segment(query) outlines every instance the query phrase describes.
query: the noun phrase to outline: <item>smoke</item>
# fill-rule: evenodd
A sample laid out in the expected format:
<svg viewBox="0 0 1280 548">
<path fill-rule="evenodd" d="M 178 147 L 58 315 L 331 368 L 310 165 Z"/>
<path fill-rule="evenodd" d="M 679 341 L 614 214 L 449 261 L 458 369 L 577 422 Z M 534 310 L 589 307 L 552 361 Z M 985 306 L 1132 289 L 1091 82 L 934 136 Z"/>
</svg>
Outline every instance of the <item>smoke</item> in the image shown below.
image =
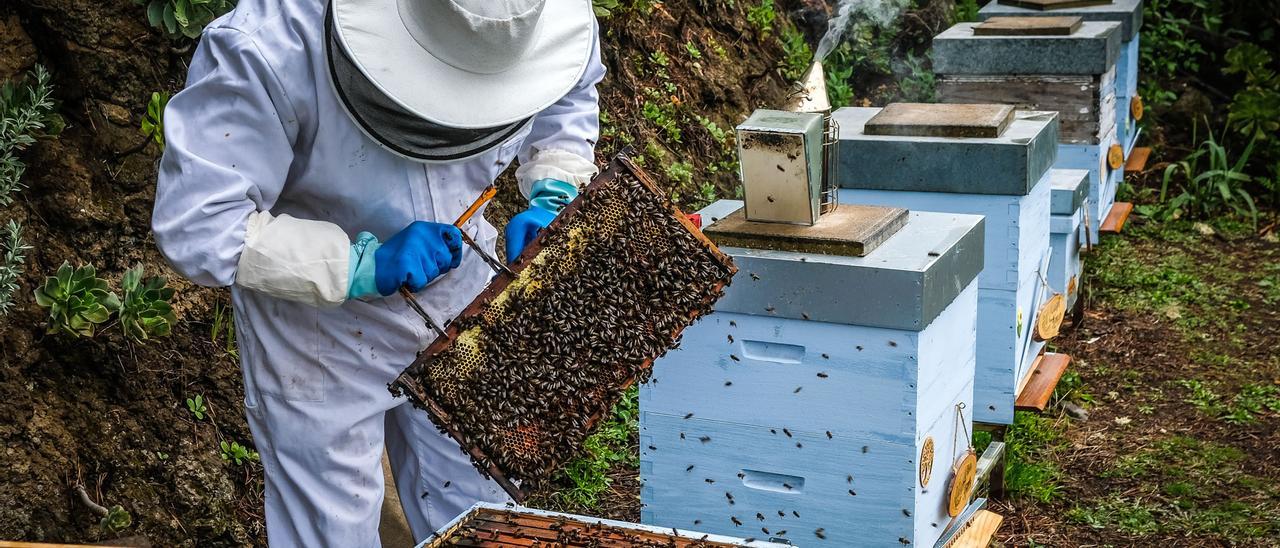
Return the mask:
<svg viewBox="0 0 1280 548">
<path fill-rule="evenodd" d="M 836 15 L 829 20 L 827 30 L 819 43 L 815 57 L 816 61 L 823 61 L 842 41 L 844 35 L 849 28 L 869 26 L 875 28 L 885 27 L 895 21 L 911 0 L 839 0 L 836 10 Z"/>
</svg>

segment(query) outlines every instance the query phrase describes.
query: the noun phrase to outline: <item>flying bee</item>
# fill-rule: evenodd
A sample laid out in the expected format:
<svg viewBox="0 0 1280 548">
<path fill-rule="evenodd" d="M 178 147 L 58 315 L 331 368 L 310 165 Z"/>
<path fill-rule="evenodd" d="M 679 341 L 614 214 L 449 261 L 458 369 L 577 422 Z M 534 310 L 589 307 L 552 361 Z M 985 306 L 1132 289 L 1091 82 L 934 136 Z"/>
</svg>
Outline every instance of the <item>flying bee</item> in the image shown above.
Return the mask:
<svg viewBox="0 0 1280 548">
<path fill-rule="evenodd" d="M 818 372 L 816 376 L 819 378 L 827 379 L 829 376 L 827 373 L 823 372 Z"/>
<path fill-rule="evenodd" d="M 825 530 L 824 528 L 819 528 L 814 531 L 814 533 L 817 538 L 825 540 L 826 539 Z"/>
<path fill-rule="evenodd" d="M 742 522 L 737 518 L 735 516 L 731 516 L 731 520 L 735 525 L 736 526 L 741 526 Z"/>
</svg>

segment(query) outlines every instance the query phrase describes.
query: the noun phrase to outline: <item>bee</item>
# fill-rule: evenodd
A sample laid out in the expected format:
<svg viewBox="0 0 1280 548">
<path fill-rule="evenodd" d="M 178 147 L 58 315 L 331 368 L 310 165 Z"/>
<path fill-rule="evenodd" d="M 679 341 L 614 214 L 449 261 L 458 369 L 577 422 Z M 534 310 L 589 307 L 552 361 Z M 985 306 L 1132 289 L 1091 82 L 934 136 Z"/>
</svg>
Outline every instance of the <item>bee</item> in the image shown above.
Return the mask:
<svg viewBox="0 0 1280 548">
<path fill-rule="evenodd" d="M 810 318 L 809 314 L 805 312 L 801 312 L 801 315 L 804 320 L 810 320 Z"/>
<path fill-rule="evenodd" d="M 847 483 L 851 484 L 853 480 L 853 476 L 851 475 L 847 475 Z"/>
<path fill-rule="evenodd" d="M 865 446 L 865 445 L 861 447 L 861 451 L 864 455 L 865 454 L 869 452 L 869 446 Z"/>
<path fill-rule="evenodd" d="M 801 442 L 797 442 L 796 445 L 797 448 L 801 448 L 803 447 Z"/>
<path fill-rule="evenodd" d="M 680 435 L 680 439 L 684 440 L 685 439 L 686 439 L 685 433 L 681 432 Z"/>
<path fill-rule="evenodd" d="M 848 492 L 850 496 L 856 496 L 856 492 L 854 490 L 850 489 L 849 488 Z"/>
<path fill-rule="evenodd" d="M 691 412 L 689 413 L 688 413 L 683 417 L 685 421 L 693 417 L 694 415 L 695 414 Z"/>
<path fill-rule="evenodd" d="M 732 335 L 728 333 L 727 338 L 729 343 L 733 343 L 734 341 L 734 339 Z"/>
<path fill-rule="evenodd" d="M 888 341 L 889 346 L 893 347 L 897 347 L 898 345 L 895 341 L 889 340 L 891 341 Z"/>
<path fill-rule="evenodd" d="M 734 361 L 736 362 L 740 362 L 741 361 L 740 358 L 733 354 L 730 354 L 730 358 Z"/>
<path fill-rule="evenodd" d="M 800 516 L 798 512 L 794 510 L 793 509 L 792 514 L 795 516 L 793 517 L 799 518 Z"/>
<path fill-rule="evenodd" d="M 694 465 L 691 464 L 687 466 L 686 471 L 686 472 L 690 472 L 691 471 L 694 469 Z"/>
<path fill-rule="evenodd" d="M 757 281 L 760 280 L 760 277 L 753 272 L 748 273 L 753 280 L 753 281 Z"/>
<path fill-rule="evenodd" d="M 766 519 L 765 518 L 762 513 L 757 512 L 756 517 L 759 521 L 763 521 Z"/>
<path fill-rule="evenodd" d="M 814 531 L 814 534 L 817 538 L 825 540 L 826 539 L 825 530 L 824 528 L 819 528 Z"/>
<path fill-rule="evenodd" d="M 833 439 L 833 436 L 831 432 L 829 431 L 827 431 L 825 432 L 828 439 Z"/>
<path fill-rule="evenodd" d="M 863 346 L 859 345 L 858 345 L 854 347 L 856 348 L 856 350 L 860 352 L 864 350 Z"/>
<path fill-rule="evenodd" d="M 741 526 L 742 522 L 737 518 L 735 516 L 731 516 L 730 518 L 732 522 L 736 526 Z"/>
<path fill-rule="evenodd" d="M 737 327 L 736 321 L 730 319 L 729 324 L 732 327 Z"/>
<path fill-rule="evenodd" d="M 711 441 L 711 437 L 709 436 L 704 436 L 706 435 L 699 437 L 699 441 L 703 443 L 707 443 Z"/>
<path fill-rule="evenodd" d="M 656 447 L 653 445 L 649 445 L 647 446 L 650 451 L 656 451 Z"/>
<path fill-rule="evenodd" d="M 444 488 L 446 488 L 450 487 L 451 483 L 452 482 L 447 480 L 443 485 Z"/>
<path fill-rule="evenodd" d="M 912 513 L 907 509 L 902 509 L 902 512 L 905 517 L 911 517 L 912 515 Z"/>
<path fill-rule="evenodd" d="M 801 385 L 793 390 L 793 394 L 797 394 L 802 391 L 803 387 Z"/>
<path fill-rule="evenodd" d="M 745 474 L 740 472 L 740 473 L 736 474 L 739 479 L 745 479 Z"/>
<path fill-rule="evenodd" d="M 819 378 L 827 379 L 829 376 L 827 373 L 823 372 L 819 372 L 815 375 Z"/>
<path fill-rule="evenodd" d="M 776 536 L 785 536 L 787 532 L 786 530 L 780 530 L 775 533 Z"/>
<path fill-rule="evenodd" d="M 794 487 L 787 483 L 783 483 L 782 486 L 788 490 L 792 490 L 793 488 Z"/>
<path fill-rule="evenodd" d="M 783 428 L 783 432 L 788 438 L 792 437 L 792 435 L 788 428 Z"/>
<path fill-rule="evenodd" d="M 769 531 L 766 527 L 762 527 L 761 529 L 763 533 L 767 535 L 771 533 Z"/>
<path fill-rule="evenodd" d="M 776 308 L 771 305 L 766 307 L 765 306 L 765 311 L 770 314 L 774 313 L 775 309 Z"/>
<path fill-rule="evenodd" d="M 727 387 L 732 386 L 732 381 L 725 381 L 724 386 Z"/>
<path fill-rule="evenodd" d="M 725 495 L 728 501 L 731 505 L 735 503 L 734 497 L 733 496 L 730 492 L 726 492 Z"/>
<path fill-rule="evenodd" d="M 824 359 L 830 359 L 830 356 L 826 353 L 822 353 L 821 356 Z"/>
</svg>

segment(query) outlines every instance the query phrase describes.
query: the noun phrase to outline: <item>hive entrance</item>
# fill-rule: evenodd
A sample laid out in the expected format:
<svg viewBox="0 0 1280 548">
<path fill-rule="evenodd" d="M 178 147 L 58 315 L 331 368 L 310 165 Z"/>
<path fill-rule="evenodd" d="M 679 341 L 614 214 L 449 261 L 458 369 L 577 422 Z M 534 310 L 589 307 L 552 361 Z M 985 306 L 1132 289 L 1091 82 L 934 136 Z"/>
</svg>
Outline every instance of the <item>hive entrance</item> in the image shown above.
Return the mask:
<svg viewBox="0 0 1280 548">
<path fill-rule="evenodd" d="M 647 376 L 653 360 L 675 345 L 683 328 L 710 309 L 735 271 L 731 263 L 672 206 L 638 167 L 620 156 L 522 254 L 510 274 L 499 275 L 393 383 L 392 392 L 407 394 L 415 404 L 427 410 L 435 424 L 458 441 L 480 471 L 493 477 L 515 500 L 521 500 L 581 449 L 582 442 L 629 385 Z"/>
</svg>

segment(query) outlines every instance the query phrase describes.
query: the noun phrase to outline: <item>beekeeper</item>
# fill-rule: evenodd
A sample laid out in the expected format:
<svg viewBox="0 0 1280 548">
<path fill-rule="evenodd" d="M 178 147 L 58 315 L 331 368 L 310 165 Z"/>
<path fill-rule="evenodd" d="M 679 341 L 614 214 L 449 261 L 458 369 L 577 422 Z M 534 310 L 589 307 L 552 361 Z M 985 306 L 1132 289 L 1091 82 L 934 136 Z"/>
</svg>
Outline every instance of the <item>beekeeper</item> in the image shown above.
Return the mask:
<svg viewBox="0 0 1280 548">
<path fill-rule="evenodd" d="M 505 501 L 505 493 L 475 470 L 457 444 L 437 431 L 425 413 L 390 395 L 387 385 L 435 336 L 395 292 L 406 284 L 439 323 L 454 316 L 477 295 L 492 274 L 451 224 L 519 154 L 518 185 L 531 204 L 506 227 L 508 257 L 518 253 L 594 175 L 593 147 L 598 135 L 598 83 L 604 75 L 591 0 L 240 0 L 234 11 L 207 26 L 191 64 L 186 88 L 169 101 L 164 117 L 167 146 L 161 163 L 152 224 L 158 246 L 176 270 L 202 286 L 230 286 L 244 377 L 246 414 L 265 472 L 267 536 L 277 546 L 378 546 L 379 512 L 384 490 L 380 461 L 385 444 L 412 533 L 421 539 L 477 501 Z M 497 231 L 478 214 L 461 228 L 492 253 Z"/>
</svg>

